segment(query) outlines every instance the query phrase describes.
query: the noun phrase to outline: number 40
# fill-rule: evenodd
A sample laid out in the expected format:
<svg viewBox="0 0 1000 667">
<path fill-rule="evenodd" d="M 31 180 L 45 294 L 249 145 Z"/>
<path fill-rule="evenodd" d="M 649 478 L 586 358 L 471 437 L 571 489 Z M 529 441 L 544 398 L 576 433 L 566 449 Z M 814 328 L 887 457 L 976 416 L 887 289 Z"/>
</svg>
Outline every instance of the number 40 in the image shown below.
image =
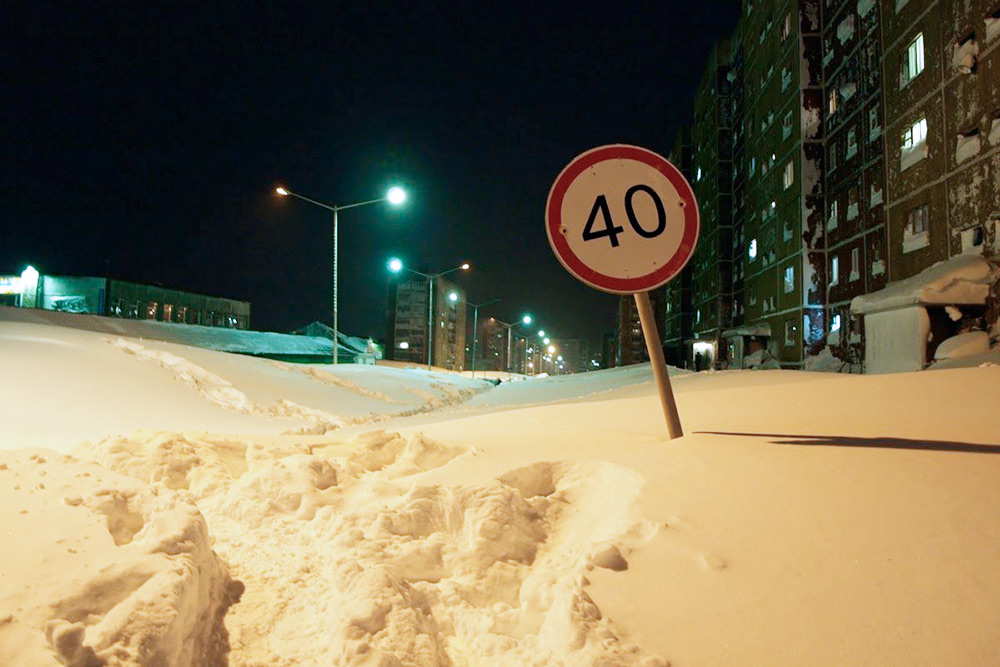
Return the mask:
<svg viewBox="0 0 1000 667">
<path fill-rule="evenodd" d="M 647 185 L 642 184 L 631 187 L 626 191 L 624 204 L 629 222 L 634 231 L 642 237 L 649 239 L 656 237 L 663 233 L 666 227 L 666 215 L 662 200 L 653 188 Z M 608 237 L 612 247 L 619 247 L 618 235 L 624 232 L 624 228 L 614 224 L 605 195 L 601 194 L 596 199 L 582 234 L 583 241 L 590 241 Z M 641 226 L 635 214 L 633 199 L 637 192 L 645 192 L 654 203 L 657 214 L 657 223 L 655 228 L 648 231 Z M 595 230 L 594 226 L 599 213 L 603 216 L 604 222 L 604 228 Z"/>
</svg>

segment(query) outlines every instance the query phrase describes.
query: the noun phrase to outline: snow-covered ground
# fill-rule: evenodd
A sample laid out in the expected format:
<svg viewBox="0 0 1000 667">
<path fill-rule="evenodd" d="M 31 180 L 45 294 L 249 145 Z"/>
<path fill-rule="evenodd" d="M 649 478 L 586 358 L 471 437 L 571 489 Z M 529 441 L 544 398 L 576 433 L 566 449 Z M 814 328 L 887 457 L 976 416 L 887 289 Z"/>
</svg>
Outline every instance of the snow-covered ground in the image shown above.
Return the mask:
<svg viewBox="0 0 1000 667">
<path fill-rule="evenodd" d="M 377 665 L 516 665 L 999 664 L 1000 643 L 1000 367 L 992 364 L 934 372 L 864 376 L 782 371 L 672 374 L 686 437 L 668 441 L 649 366 L 493 385 L 455 375 L 372 366 L 295 366 L 179 346 L 35 324 L 0 322 L 0 503 L 0 665 L 90 664 Z"/>
</svg>

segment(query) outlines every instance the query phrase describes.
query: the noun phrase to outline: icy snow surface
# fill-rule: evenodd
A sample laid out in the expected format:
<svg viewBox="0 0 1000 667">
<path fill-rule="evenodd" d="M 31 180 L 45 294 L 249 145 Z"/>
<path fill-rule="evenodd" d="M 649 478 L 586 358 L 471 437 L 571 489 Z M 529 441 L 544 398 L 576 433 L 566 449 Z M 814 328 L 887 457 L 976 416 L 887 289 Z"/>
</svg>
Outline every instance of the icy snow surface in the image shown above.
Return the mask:
<svg viewBox="0 0 1000 667">
<path fill-rule="evenodd" d="M 414 370 L 286 365 L 191 348 L 38 325 L 0 323 L 0 420 L 5 425 L 0 456 L 0 516 L 7 541 L 0 555 L 0 665 L 94 664 L 373 665 L 992 664 L 1000 651 L 1000 576 L 995 559 L 1000 548 L 997 366 L 900 375 L 856 376 L 787 371 L 672 373 L 686 437 L 668 441 L 649 365 L 500 385 Z M 342 421 L 317 430 L 313 410 Z M 51 448 L 22 448 L 21 441 L 50 442 Z M 301 411 L 271 410 L 286 401 Z"/>
</svg>

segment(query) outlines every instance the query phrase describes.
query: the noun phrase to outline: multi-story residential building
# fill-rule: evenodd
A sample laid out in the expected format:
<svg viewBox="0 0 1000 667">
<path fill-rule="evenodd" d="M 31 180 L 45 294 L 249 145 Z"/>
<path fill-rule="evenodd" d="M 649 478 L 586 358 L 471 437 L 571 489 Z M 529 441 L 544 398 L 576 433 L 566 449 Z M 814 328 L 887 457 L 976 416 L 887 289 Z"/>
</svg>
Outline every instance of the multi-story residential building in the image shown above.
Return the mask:
<svg viewBox="0 0 1000 667">
<path fill-rule="evenodd" d="M 567 374 L 583 372 L 589 370 L 587 365 L 589 361 L 589 345 L 585 339 L 563 339 L 552 339 L 551 344 L 556 348 L 556 374 Z M 559 357 L 563 358 L 559 362 Z"/>
<path fill-rule="evenodd" d="M 722 106 L 725 93 L 703 80 L 697 96 L 693 140 L 694 187 L 702 212 L 702 236 L 695 257 L 692 306 L 698 350 L 718 335 L 726 343 L 710 350 L 738 365 L 752 351 L 769 354 L 786 367 L 798 367 L 825 344 L 853 370 L 866 358 L 864 320 L 850 315 L 881 313 L 880 295 L 891 283 L 926 274 L 929 281 L 948 269 L 930 266 L 945 259 L 972 266 L 958 255 L 1000 255 L 1000 0 L 744 0 L 743 13 L 733 37 L 713 51 L 705 76 L 727 70 L 731 131 L 732 257 L 720 252 L 715 219 L 723 192 L 715 187 L 726 162 L 714 152 L 725 129 L 710 112 Z M 931 355 L 939 339 L 965 330 L 990 327 L 990 301 L 949 309 L 935 301 L 925 312 L 932 340 L 921 348 Z M 716 296 L 721 304 L 730 303 L 731 327 L 705 319 Z M 729 264 L 732 268 L 730 290 L 716 289 Z M 885 314 L 878 314 L 880 336 L 890 335 Z M 914 340 L 928 339 L 927 332 L 909 333 Z M 671 305 L 680 298 L 679 292 L 669 292 Z"/>
<path fill-rule="evenodd" d="M 388 293 L 387 354 L 389 359 L 419 363 L 428 363 L 428 323 L 432 328 L 431 344 L 433 365 L 453 370 L 465 370 L 465 354 L 466 300 L 464 291 L 453 283 L 442 277 L 433 278 L 433 309 L 428 319 L 428 311 L 431 281 L 420 276 L 401 275 L 390 278 Z"/>
<path fill-rule="evenodd" d="M 618 317 L 616 321 L 615 336 L 615 366 L 625 366 L 644 362 L 649 360 L 648 354 L 635 300 L 633 295 L 622 295 L 619 300 Z M 664 289 L 649 292 L 655 322 L 660 323 L 665 321 L 666 302 Z"/>
<path fill-rule="evenodd" d="M 666 364 L 678 367 L 687 367 L 691 358 L 690 349 L 690 341 L 693 336 L 691 298 L 692 266 L 690 261 L 683 271 L 663 288 L 664 316 L 660 333 L 663 344 Z M 686 126 L 680 128 L 676 135 L 674 145 L 669 155 L 670 162 L 675 165 L 689 182 L 693 179 L 692 162 L 691 128 Z"/>
<path fill-rule="evenodd" d="M 965 252 L 997 251 L 1000 238 L 1000 3 L 995 0 L 899 0 L 882 3 L 884 56 L 883 63 L 885 104 L 886 194 L 889 225 L 887 258 L 889 279 L 894 281 L 912 276 L 934 263 Z"/>
<path fill-rule="evenodd" d="M 694 368 L 717 368 L 721 360 L 719 345 L 721 334 L 732 323 L 732 258 L 733 252 L 732 231 L 732 123 L 733 110 L 731 100 L 730 53 L 728 40 L 720 40 L 712 52 L 695 96 L 695 122 L 692 129 L 692 165 L 694 172 L 692 187 L 699 205 L 701 225 L 698 244 L 690 263 L 692 274 L 691 283 L 693 318 Z"/>
<path fill-rule="evenodd" d="M 884 165 L 884 113 L 882 91 L 881 21 L 879 8 L 875 0 L 830 0 L 826 3 L 823 33 L 823 70 L 825 85 L 826 150 L 825 189 L 826 208 L 824 226 L 827 252 L 826 259 L 827 342 L 839 358 L 860 364 L 864 357 L 861 332 L 850 316 L 850 299 L 884 288 L 887 282 Z"/>
<path fill-rule="evenodd" d="M 822 79 L 821 0 L 747 0 L 738 30 L 742 57 L 745 155 L 738 169 L 747 171 L 741 199 L 745 209 L 740 277 L 743 282 L 743 323 L 752 325 L 757 333 L 768 333 L 770 353 L 785 367 L 800 367 L 810 344 L 822 338 L 825 300 L 825 255 L 823 243 L 823 83 Z M 726 348 L 732 350 L 734 365 L 740 362 L 744 337 L 741 330 L 728 336 Z"/>
</svg>

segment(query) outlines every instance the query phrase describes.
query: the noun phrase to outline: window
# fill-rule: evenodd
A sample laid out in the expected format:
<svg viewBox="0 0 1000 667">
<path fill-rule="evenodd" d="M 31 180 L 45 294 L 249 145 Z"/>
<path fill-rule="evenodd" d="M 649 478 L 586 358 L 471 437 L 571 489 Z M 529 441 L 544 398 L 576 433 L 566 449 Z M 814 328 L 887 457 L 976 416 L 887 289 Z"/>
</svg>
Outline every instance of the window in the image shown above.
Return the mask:
<svg viewBox="0 0 1000 667">
<path fill-rule="evenodd" d="M 902 247 L 903 253 L 911 252 L 926 247 L 930 245 L 929 232 L 929 205 L 926 204 L 915 207 L 907 212 L 907 219 L 906 226 L 903 231 Z"/>
<path fill-rule="evenodd" d="M 858 280 L 860 273 L 860 248 L 853 248 L 851 252 L 851 265 L 850 280 L 853 281 Z"/>
<path fill-rule="evenodd" d="M 782 139 L 786 139 L 791 135 L 793 127 L 793 121 L 792 112 L 788 111 L 785 115 L 783 119 L 782 126 Z"/>
<path fill-rule="evenodd" d="M 696 179 L 695 177 L 696 182 L 700 182 L 702 175 L 702 171 L 700 167 L 696 169 Z"/>
<path fill-rule="evenodd" d="M 829 147 L 829 171 L 832 172 L 837 168 L 837 155 L 838 143 L 836 140 L 832 140 Z"/>
<path fill-rule="evenodd" d="M 784 342 L 785 346 L 791 346 L 795 345 L 795 332 L 796 328 L 792 320 L 785 320 L 785 333 Z"/>
<path fill-rule="evenodd" d="M 151 301 L 147 303 L 146 312 L 146 319 L 156 320 L 158 309 L 159 304 L 157 303 L 159 302 Z"/>
<path fill-rule="evenodd" d="M 827 230 L 832 230 L 837 228 L 839 219 L 838 210 L 838 201 L 835 200 L 830 203 L 830 208 L 827 223 Z"/>
<path fill-rule="evenodd" d="M 926 118 L 921 118 L 902 132 L 901 141 L 900 170 L 905 170 L 922 159 L 927 156 L 927 151 L 926 140 L 928 131 L 928 127 Z"/>
<path fill-rule="evenodd" d="M 839 284 L 839 257 L 834 255 L 831 259 L 830 268 L 830 286 L 834 286 Z"/>
<path fill-rule="evenodd" d="M 162 321 L 167 322 L 171 322 L 173 317 L 173 304 L 164 304 L 163 307 Z"/>
<path fill-rule="evenodd" d="M 748 289 L 749 293 L 749 305 L 756 305 L 757 301 L 757 298 L 755 285 L 751 284 Z"/>
<path fill-rule="evenodd" d="M 785 268 L 784 275 L 783 290 L 786 294 L 794 291 L 795 287 L 795 281 L 794 266 L 789 266 Z"/>
<path fill-rule="evenodd" d="M 791 34 L 792 24 L 792 18 L 790 13 L 786 13 L 784 20 L 781 34 L 781 38 L 782 42 L 786 41 Z"/>
<path fill-rule="evenodd" d="M 907 226 L 911 234 L 915 235 L 929 232 L 929 205 L 925 204 L 910 211 L 908 214 Z"/>
<path fill-rule="evenodd" d="M 787 66 L 782 68 L 781 89 L 783 92 L 790 86 L 791 82 L 791 69 Z"/>
<path fill-rule="evenodd" d="M 856 186 L 848 189 L 848 195 L 847 220 L 849 221 L 859 217 L 859 191 Z"/>
<path fill-rule="evenodd" d="M 831 115 L 836 113 L 838 104 L 838 96 L 837 89 L 835 88 L 830 90 L 828 98 L 828 113 Z"/>
<path fill-rule="evenodd" d="M 837 32 L 838 41 L 843 45 L 853 37 L 855 33 L 855 18 L 853 14 L 846 18 L 838 25 Z"/>
<path fill-rule="evenodd" d="M 964 74 L 970 74 L 976 72 L 976 66 L 979 49 L 973 32 L 957 42 L 954 47 L 952 58 L 952 64 L 955 69 Z"/>
<path fill-rule="evenodd" d="M 874 106 L 869 109 L 869 141 L 873 141 L 881 135 L 881 130 L 878 107 Z"/>
<path fill-rule="evenodd" d="M 856 129 L 852 127 L 847 131 L 847 148 L 845 158 L 846 161 L 858 153 L 858 146 Z"/>
<path fill-rule="evenodd" d="M 831 321 L 830 329 L 831 333 L 840 329 L 842 320 L 840 314 L 833 314 Z"/>
<path fill-rule="evenodd" d="M 794 183 L 794 161 L 789 161 L 786 165 L 784 170 L 783 177 L 783 185 L 784 189 L 790 188 Z"/>
<path fill-rule="evenodd" d="M 750 241 L 748 248 L 748 255 L 750 260 L 754 260 L 757 256 L 758 248 L 757 239 L 753 237 Z"/>
<path fill-rule="evenodd" d="M 924 38 L 922 33 L 918 33 L 916 37 L 911 41 L 903 55 L 901 60 L 900 83 L 900 87 L 904 86 L 921 73 L 925 69 L 924 52 Z"/>
</svg>

